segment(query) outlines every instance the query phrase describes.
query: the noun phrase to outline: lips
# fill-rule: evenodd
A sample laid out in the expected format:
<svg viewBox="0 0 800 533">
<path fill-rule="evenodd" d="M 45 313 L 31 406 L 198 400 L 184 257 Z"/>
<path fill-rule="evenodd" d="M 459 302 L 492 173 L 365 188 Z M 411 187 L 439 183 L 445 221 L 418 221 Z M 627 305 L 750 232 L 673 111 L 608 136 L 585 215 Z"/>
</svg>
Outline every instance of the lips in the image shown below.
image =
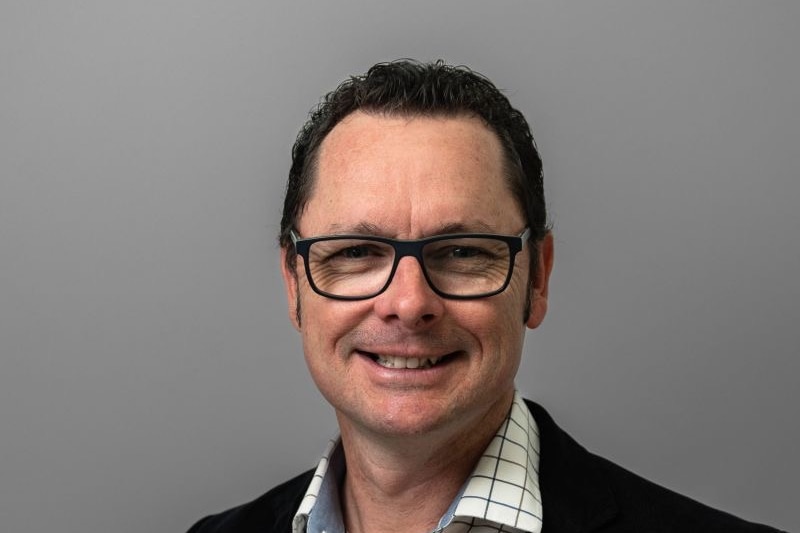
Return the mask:
<svg viewBox="0 0 800 533">
<path fill-rule="evenodd" d="M 375 355 L 374 360 L 380 365 L 388 368 L 409 369 L 419 369 L 429 368 L 437 364 L 443 357 L 424 358 L 408 357 L 400 357 L 381 355 Z"/>
<path fill-rule="evenodd" d="M 434 357 L 421 357 L 395 356 L 364 351 L 360 351 L 361 354 L 366 356 L 382 367 L 394 369 L 425 369 L 433 367 L 440 363 L 448 357 L 447 355 Z"/>
</svg>

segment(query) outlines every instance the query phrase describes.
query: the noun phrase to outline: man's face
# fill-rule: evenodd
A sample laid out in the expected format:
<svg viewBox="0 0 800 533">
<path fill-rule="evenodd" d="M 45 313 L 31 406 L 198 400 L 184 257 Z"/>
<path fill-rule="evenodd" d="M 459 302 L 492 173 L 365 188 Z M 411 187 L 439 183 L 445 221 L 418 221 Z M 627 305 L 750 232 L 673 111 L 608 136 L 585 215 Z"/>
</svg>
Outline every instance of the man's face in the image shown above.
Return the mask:
<svg viewBox="0 0 800 533">
<path fill-rule="evenodd" d="M 538 327 L 546 309 L 547 274 L 530 279 L 528 247 L 516 256 L 514 275 L 507 289 L 497 296 L 472 300 L 451 300 L 434 294 L 414 257 L 401 258 L 391 284 L 382 294 L 363 301 L 335 301 L 312 292 L 298 256 L 293 272 L 284 267 L 290 316 L 301 333 L 306 360 L 315 383 L 335 409 L 343 432 L 353 430 L 392 437 L 465 429 L 509 407 L 514 388 L 513 381 L 520 361 L 525 327 L 523 320 L 528 289 L 533 291 L 533 304 L 527 326 Z M 388 117 L 355 112 L 337 125 L 321 144 L 314 188 L 295 230 L 302 238 L 335 234 L 370 234 L 411 240 L 455 231 L 518 235 L 525 227 L 525 220 L 505 181 L 500 141 L 478 118 Z M 384 358 L 441 358 L 435 366 L 424 368 L 388 368 L 378 362 L 377 354 Z M 549 272 L 549 244 L 540 258 L 544 272 Z M 300 305 L 300 321 L 295 313 Z"/>
</svg>

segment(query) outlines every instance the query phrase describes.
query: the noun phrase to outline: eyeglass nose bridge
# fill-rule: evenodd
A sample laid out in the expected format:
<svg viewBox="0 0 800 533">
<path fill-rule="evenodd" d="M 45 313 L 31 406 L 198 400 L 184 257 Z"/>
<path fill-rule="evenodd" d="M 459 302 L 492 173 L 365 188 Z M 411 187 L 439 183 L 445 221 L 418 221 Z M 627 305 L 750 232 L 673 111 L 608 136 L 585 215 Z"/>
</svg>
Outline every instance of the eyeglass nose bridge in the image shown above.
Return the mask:
<svg viewBox="0 0 800 533">
<path fill-rule="evenodd" d="M 392 282 L 396 273 L 400 260 L 405 257 L 414 257 L 416 260 L 429 288 L 435 293 L 440 296 L 445 296 L 433 283 L 429 276 L 424 262 L 423 249 L 428 242 L 424 241 L 389 241 L 394 251 L 394 257 L 392 265 L 387 281 L 376 295 L 378 295 L 386 291 Z"/>
</svg>

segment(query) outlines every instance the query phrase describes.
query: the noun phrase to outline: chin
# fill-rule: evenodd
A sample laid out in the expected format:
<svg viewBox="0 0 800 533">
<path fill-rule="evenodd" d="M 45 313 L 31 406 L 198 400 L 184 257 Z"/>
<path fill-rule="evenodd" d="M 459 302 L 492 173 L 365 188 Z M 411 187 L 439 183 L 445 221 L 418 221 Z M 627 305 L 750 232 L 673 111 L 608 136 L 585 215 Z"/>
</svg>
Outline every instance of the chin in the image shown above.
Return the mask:
<svg viewBox="0 0 800 533">
<path fill-rule="evenodd" d="M 367 431 L 375 435 L 394 438 L 403 438 L 433 435 L 453 425 L 460 417 L 455 415 L 445 408 L 437 409 L 435 403 L 414 401 L 406 402 L 394 400 L 387 405 L 376 406 L 367 414 L 362 413 L 359 421 L 355 424 L 361 426 Z"/>
</svg>

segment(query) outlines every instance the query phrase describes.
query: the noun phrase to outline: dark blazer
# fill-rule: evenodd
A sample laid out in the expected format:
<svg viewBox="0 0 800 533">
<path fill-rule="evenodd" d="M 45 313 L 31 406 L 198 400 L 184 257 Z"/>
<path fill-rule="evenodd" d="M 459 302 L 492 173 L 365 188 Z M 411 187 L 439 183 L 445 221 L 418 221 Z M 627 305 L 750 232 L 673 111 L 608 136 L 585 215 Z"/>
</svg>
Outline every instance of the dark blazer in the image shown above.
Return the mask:
<svg viewBox="0 0 800 533">
<path fill-rule="evenodd" d="M 526 401 L 539 427 L 540 439 L 540 461 L 539 478 L 543 509 L 543 533 L 765 533 L 778 530 L 744 521 L 731 515 L 711 508 L 659 486 L 587 451 L 556 425 L 547 412 L 538 404 Z M 269 491 L 254 501 L 198 521 L 188 533 L 244 533 L 291 532 L 292 519 L 313 476 L 311 470 Z"/>
</svg>

